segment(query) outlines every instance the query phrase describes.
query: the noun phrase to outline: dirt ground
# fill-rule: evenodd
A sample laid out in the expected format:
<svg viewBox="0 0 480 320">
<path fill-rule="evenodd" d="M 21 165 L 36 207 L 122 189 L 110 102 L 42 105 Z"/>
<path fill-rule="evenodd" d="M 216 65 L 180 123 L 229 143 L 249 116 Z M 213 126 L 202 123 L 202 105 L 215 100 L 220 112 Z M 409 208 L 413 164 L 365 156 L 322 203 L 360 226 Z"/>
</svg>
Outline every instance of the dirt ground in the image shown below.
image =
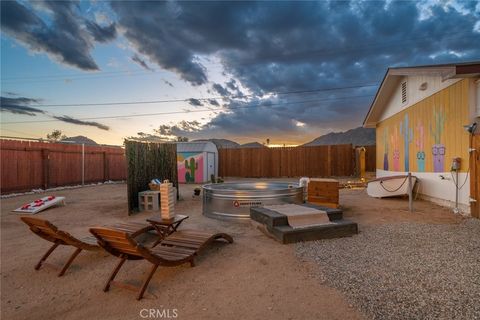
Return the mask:
<svg viewBox="0 0 480 320">
<path fill-rule="evenodd" d="M 39 197 L 39 195 L 25 195 L 1 200 L 1 319 L 134 319 L 167 317 L 181 319 L 360 319 L 365 318 L 340 292 L 314 280 L 315 267 L 295 258 L 294 245 L 282 245 L 267 237 L 248 222 L 225 222 L 207 218 L 201 215 L 202 198 L 192 198 L 194 185 L 182 185 L 180 189 L 183 200 L 176 205 L 176 213 L 190 215 L 181 227 L 228 232 L 236 241 L 232 244 L 217 243 L 198 258 L 196 267 L 185 266 L 158 269 L 149 285 L 144 300 L 135 301 L 136 292 L 114 287 L 106 294 L 102 290 L 104 283 L 117 262 L 116 258 L 104 253 L 81 252 L 63 278 L 58 278 L 54 269 L 46 266 L 37 271 L 32 268 L 50 244 L 31 233 L 12 210 Z M 126 212 L 126 184 L 112 184 L 57 191 L 47 193 L 67 197 L 67 206 L 49 209 L 37 215 L 78 237 L 87 236 L 89 227 L 123 221 L 143 221 L 152 214 L 142 213 L 129 217 Z M 342 190 L 340 196 L 345 218 L 358 222 L 360 233 L 363 225 L 393 223 L 407 221 L 427 223 L 457 223 L 463 218 L 453 215 L 449 210 L 424 201 L 415 202 L 415 213 L 408 213 L 406 199 L 382 200 L 369 198 L 363 190 Z M 144 261 L 128 261 L 115 279 L 139 286 L 151 265 Z M 61 266 L 74 249 L 66 247 L 57 249 L 48 261 Z M 159 313 L 149 316 L 150 309 Z"/>
</svg>

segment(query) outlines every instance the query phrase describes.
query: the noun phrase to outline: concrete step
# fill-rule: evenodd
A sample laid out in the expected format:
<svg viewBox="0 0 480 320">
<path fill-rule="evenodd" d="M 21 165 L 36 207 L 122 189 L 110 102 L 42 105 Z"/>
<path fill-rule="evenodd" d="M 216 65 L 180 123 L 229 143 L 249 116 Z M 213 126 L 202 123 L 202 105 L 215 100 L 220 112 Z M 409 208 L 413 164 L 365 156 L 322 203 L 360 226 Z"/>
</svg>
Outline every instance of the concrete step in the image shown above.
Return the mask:
<svg viewBox="0 0 480 320">
<path fill-rule="evenodd" d="M 358 227 L 357 223 L 346 220 L 337 220 L 329 224 L 295 229 L 287 225 L 271 227 L 267 226 L 268 231 L 275 239 L 284 244 L 293 243 L 303 241 L 309 241 L 351 236 L 358 233 Z"/>
<path fill-rule="evenodd" d="M 250 210 L 250 215 L 251 219 L 267 226 L 271 228 L 278 226 L 288 226 L 288 220 L 286 216 L 274 211 L 261 207 L 252 207 Z M 335 209 L 308 204 L 303 204 L 302 206 L 313 208 L 326 211 L 330 221 L 334 221 L 341 220 L 343 216 L 343 213 L 341 209 Z"/>
</svg>

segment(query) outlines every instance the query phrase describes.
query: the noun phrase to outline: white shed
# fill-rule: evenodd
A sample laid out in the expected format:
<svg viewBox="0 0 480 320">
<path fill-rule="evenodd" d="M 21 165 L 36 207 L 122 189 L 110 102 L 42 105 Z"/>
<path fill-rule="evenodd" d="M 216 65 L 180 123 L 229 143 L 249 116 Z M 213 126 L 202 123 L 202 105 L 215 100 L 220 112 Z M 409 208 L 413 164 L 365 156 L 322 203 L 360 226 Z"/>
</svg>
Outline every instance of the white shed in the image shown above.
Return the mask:
<svg viewBox="0 0 480 320">
<path fill-rule="evenodd" d="M 201 141 L 197 142 L 177 142 L 177 155 L 178 177 L 179 183 L 204 183 L 209 181 L 212 174 L 216 177 L 218 176 L 218 150 L 214 143 L 207 141 Z"/>
</svg>

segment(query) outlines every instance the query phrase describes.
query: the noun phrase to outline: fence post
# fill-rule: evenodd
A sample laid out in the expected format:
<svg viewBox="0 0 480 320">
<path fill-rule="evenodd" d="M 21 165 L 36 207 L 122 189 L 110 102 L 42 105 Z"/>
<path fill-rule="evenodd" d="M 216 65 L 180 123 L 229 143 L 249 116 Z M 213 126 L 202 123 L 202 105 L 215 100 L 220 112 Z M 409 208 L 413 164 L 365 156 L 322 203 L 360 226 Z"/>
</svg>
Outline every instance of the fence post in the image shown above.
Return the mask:
<svg viewBox="0 0 480 320">
<path fill-rule="evenodd" d="M 109 165 L 107 153 L 105 150 L 103 153 L 103 174 L 104 172 L 103 178 L 104 182 L 109 180 Z"/>
<path fill-rule="evenodd" d="M 43 178 L 42 185 L 44 190 L 48 189 L 49 187 L 49 158 L 50 160 L 49 153 L 49 149 L 42 149 L 42 162 Z"/>
<path fill-rule="evenodd" d="M 331 149 L 331 145 L 328 145 L 327 150 L 327 176 L 332 176 L 332 162 Z"/>
<path fill-rule="evenodd" d="M 82 154 L 82 186 L 84 186 L 85 180 L 85 145 L 86 144 L 82 143 L 82 150 L 81 148 Z"/>
</svg>

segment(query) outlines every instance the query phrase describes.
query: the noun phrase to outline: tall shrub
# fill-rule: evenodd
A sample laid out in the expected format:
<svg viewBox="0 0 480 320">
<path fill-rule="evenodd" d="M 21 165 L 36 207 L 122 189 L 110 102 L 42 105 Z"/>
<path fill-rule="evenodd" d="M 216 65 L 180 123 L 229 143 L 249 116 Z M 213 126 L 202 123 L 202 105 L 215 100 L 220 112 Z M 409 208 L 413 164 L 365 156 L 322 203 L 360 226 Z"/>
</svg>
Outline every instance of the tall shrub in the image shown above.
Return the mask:
<svg viewBox="0 0 480 320">
<path fill-rule="evenodd" d="M 131 214 L 137 211 L 139 206 L 138 199 L 138 193 L 142 191 L 149 190 L 148 184 L 152 179 L 157 178 L 162 181 L 166 179 L 170 180 L 177 189 L 177 199 L 179 192 L 177 166 L 177 161 L 176 144 L 172 143 L 149 143 L 125 140 L 125 149 L 127 165 L 127 181 L 128 203 L 128 212 Z"/>
</svg>

